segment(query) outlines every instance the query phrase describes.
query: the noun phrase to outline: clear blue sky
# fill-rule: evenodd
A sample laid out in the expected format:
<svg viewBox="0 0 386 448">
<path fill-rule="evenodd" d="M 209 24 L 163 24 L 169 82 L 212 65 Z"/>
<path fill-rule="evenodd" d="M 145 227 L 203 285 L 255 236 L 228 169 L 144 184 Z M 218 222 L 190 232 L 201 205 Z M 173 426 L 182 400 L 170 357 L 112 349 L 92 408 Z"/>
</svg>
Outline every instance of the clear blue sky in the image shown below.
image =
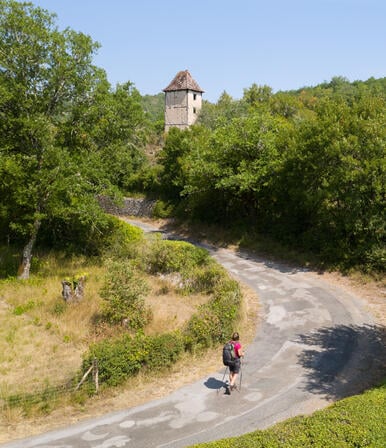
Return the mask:
<svg viewBox="0 0 386 448">
<path fill-rule="evenodd" d="M 141 94 L 156 94 L 166 87 L 178 71 L 188 69 L 194 78 L 205 91 L 204 98 L 215 103 L 224 90 L 234 98 L 242 97 L 244 89 L 254 84 L 271 86 L 274 91 L 295 89 L 328 81 L 334 76 L 343 76 L 352 81 L 386 76 L 386 0 L 197 0 L 193 1 L 169 0 L 31 0 L 34 4 L 57 14 L 59 29 L 68 27 L 89 35 L 101 45 L 94 63 L 105 70 L 112 86 L 128 81 L 133 82 Z"/>
</svg>

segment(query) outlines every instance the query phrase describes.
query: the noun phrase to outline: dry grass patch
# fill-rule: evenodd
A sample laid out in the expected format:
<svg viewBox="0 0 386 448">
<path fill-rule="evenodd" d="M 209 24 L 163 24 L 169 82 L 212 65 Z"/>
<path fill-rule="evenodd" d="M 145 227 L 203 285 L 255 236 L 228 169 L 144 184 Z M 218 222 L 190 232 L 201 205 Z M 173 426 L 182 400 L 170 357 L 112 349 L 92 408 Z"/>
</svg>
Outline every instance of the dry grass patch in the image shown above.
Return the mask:
<svg viewBox="0 0 386 448">
<path fill-rule="evenodd" d="M 0 374 L 0 397 L 12 394 L 38 391 L 48 386 L 65 384 L 74 377 L 81 365 L 82 357 L 89 345 L 99 339 L 118 334 L 126 330 L 122 327 L 95 326 L 94 318 L 100 311 L 103 302 L 99 295 L 104 279 L 105 269 L 99 266 L 89 266 L 84 299 L 78 303 L 66 304 L 61 297 L 61 280 L 72 275 L 56 275 L 44 277 L 33 277 L 28 281 L 2 281 L 0 293 Z M 208 296 L 203 294 L 180 295 L 172 277 L 167 276 L 145 276 L 151 290 L 146 300 L 153 313 L 153 319 L 145 329 L 147 335 L 161 334 L 181 327 L 193 315 L 198 306 L 208 301 Z M 61 273 L 66 273 L 64 268 Z"/>
<path fill-rule="evenodd" d="M 74 376 L 81 363 L 81 357 L 87 346 L 93 339 L 94 332 L 91 317 L 99 309 L 101 300 L 98 294 L 100 268 L 94 268 L 86 285 L 86 294 L 84 300 L 77 304 L 65 304 L 61 296 L 61 278 L 56 276 L 45 278 L 32 278 L 29 282 L 9 281 L 1 283 L 0 301 L 4 304 L 0 309 L 0 369 L 1 375 L 0 388 L 2 396 L 14 393 L 23 393 L 37 390 L 48 385 L 62 384 Z"/>
<path fill-rule="evenodd" d="M 208 296 L 203 294 L 188 294 L 183 295 L 176 291 L 174 276 L 158 276 L 152 278 L 150 294 L 146 298 L 146 304 L 151 307 L 153 314 L 153 320 L 149 323 L 145 329 L 145 334 L 150 335 L 165 333 L 183 326 L 196 311 L 198 306 L 204 303 L 208 300 Z"/>
</svg>

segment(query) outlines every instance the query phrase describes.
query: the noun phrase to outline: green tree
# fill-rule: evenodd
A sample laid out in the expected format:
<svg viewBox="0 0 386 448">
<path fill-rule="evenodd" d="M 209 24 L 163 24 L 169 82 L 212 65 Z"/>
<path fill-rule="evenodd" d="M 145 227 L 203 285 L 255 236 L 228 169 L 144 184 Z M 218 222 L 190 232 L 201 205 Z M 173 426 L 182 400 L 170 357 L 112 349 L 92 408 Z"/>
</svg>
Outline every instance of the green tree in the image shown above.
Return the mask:
<svg viewBox="0 0 386 448">
<path fill-rule="evenodd" d="M 268 103 L 268 102 L 272 95 L 272 88 L 266 85 L 262 86 L 258 86 L 255 82 L 250 88 L 244 90 L 243 100 L 249 105 L 253 107 L 257 107 L 261 104 Z"/>
<path fill-rule="evenodd" d="M 19 274 L 21 278 L 28 278 L 33 248 L 41 227 L 58 220 L 72 224 L 76 222 L 89 228 L 89 234 L 99 231 L 98 227 L 107 223 L 96 199 L 96 193 L 114 191 L 114 185 L 126 186 L 126 175 L 141 165 L 141 157 L 136 148 L 143 140 L 143 116 L 139 95 L 130 83 L 120 86 L 112 93 L 104 71 L 92 65 L 92 59 L 99 45 L 93 42 L 89 36 L 66 29 L 61 32 L 56 28 L 54 15 L 29 3 L 21 3 L 11 0 L 0 0 L 0 217 L 8 235 L 12 235 L 24 244 L 23 258 Z"/>
<path fill-rule="evenodd" d="M 198 117 L 197 124 L 201 124 L 210 129 L 214 129 L 223 125 L 235 118 L 243 116 L 247 114 L 247 105 L 244 101 L 233 99 L 225 90 L 220 96 L 216 104 L 205 101 L 203 102 L 203 106 Z"/>
<path fill-rule="evenodd" d="M 74 105 L 71 112 L 73 118 L 67 122 L 67 126 L 63 127 L 65 143 L 69 148 L 77 148 L 84 153 L 86 149 L 88 154 L 94 157 L 93 167 L 100 166 L 111 183 L 123 189 L 129 189 L 131 176 L 143 166 L 145 159 L 143 150 L 147 136 L 147 124 L 141 104 L 140 94 L 131 82 L 117 85 L 115 91 L 111 91 L 109 83 L 105 80 L 101 80 L 95 87 L 92 100 L 89 104 Z"/>
</svg>

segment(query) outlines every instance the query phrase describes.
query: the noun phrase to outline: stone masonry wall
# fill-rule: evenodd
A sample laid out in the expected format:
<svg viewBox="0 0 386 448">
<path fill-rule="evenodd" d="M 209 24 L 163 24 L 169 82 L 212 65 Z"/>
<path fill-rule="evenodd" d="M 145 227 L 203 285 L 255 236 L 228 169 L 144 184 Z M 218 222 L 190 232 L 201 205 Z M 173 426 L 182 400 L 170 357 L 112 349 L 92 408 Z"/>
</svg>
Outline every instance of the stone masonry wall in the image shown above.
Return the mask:
<svg viewBox="0 0 386 448">
<path fill-rule="evenodd" d="M 125 215 L 143 217 L 152 217 L 153 212 L 156 201 L 147 199 L 124 198 L 123 204 L 120 206 L 115 205 L 110 198 L 106 196 L 99 196 L 98 200 L 102 208 L 108 213 L 115 215 Z"/>
</svg>

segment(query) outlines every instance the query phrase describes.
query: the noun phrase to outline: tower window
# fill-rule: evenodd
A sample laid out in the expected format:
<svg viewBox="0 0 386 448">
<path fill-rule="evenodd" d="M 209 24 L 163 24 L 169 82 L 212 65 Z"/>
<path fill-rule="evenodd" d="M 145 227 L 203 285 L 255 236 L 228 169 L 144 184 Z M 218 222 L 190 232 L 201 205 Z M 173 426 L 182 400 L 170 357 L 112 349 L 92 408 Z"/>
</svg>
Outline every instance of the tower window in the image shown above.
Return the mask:
<svg viewBox="0 0 386 448">
<path fill-rule="evenodd" d="M 196 108 L 194 106 L 193 111 L 193 113 L 196 114 Z"/>
<path fill-rule="evenodd" d="M 193 100 L 196 100 L 197 96 L 197 95 L 195 92 L 193 95 Z"/>
</svg>

